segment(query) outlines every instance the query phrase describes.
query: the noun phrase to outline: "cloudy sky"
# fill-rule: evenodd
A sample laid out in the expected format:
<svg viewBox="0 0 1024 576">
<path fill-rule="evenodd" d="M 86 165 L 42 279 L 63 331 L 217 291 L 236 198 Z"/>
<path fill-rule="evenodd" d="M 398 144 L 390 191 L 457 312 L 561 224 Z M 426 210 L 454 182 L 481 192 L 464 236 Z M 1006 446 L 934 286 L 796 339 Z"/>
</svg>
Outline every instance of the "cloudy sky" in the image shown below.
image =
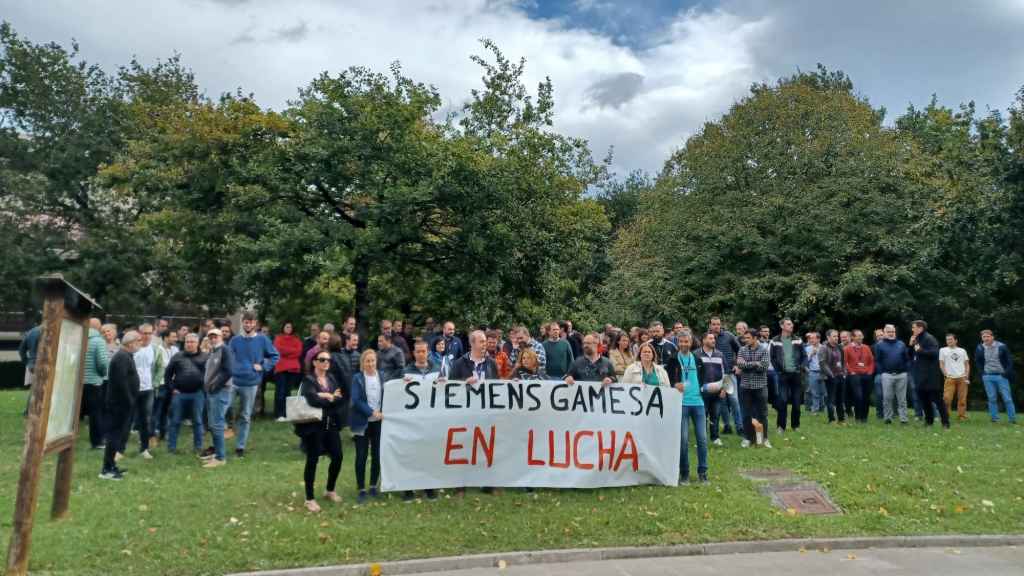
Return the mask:
<svg viewBox="0 0 1024 576">
<path fill-rule="evenodd" d="M 756 81 L 768 81 L 820 63 L 849 73 L 859 91 L 889 110 L 890 119 L 911 104 L 925 105 L 933 92 L 948 106 L 974 99 L 980 108 L 1007 108 L 1024 79 L 1024 0 L 861 0 L 857 2 L 807 0 L 405 0 L 0 0 L 0 16 L 33 41 L 79 42 L 83 56 L 112 70 L 135 55 L 147 63 L 179 51 L 210 97 L 240 87 L 266 106 L 280 110 L 316 74 L 362 64 L 382 71 L 397 59 L 411 78 L 436 85 L 449 106 L 458 107 L 479 82 L 480 72 L 467 56 L 481 52 L 478 38 L 492 38 L 509 57 L 526 56 L 531 85 L 546 75 L 554 81 L 558 129 L 588 139 L 599 158 L 613 145 L 619 174 L 635 168 L 657 171 L 666 157 L 705 121 L 717 118 Z"/>
</svg>

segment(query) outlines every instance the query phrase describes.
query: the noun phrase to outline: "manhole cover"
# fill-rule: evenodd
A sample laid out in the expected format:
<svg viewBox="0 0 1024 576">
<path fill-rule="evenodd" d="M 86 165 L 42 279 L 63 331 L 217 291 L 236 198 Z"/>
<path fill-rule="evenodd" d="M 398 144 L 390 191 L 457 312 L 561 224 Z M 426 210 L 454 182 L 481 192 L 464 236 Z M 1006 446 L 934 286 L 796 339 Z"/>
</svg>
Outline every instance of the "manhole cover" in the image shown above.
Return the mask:
<svg viewBox="0 0 1024 576">
<path fill-rule="evenodd" d="M 786 488 L 773 490 L 779 504 L 784 510 L 794 509 L 799 514 L 836 514 L 840 513 L 839 509 L 835 506 L 821 490 L 814 488 Z"/>
<path fill-rule="evenodd" d="M 774 481 L 791 479 L 794 475 L 792 471 L 784 469 L 751 469 L 740 471 L 741 476 L 751 480 L 760 481 Z"/>
</svg>

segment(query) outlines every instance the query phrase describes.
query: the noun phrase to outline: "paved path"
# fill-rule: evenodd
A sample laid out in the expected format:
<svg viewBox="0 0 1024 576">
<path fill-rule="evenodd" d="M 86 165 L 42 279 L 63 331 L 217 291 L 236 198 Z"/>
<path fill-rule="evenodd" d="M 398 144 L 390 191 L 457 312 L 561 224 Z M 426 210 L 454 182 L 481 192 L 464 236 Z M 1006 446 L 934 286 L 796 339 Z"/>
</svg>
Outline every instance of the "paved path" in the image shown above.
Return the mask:
<svg viewBox="0 0 1024 576">
<path fill-rule="evenodd" d="M 495 568 L 423 573 L 419 576 L 438 576 L 445 574 L 456 576 L 664 576 L 673 575 L 696 576 L 792 576 L 826 574 L 837 576 L 912 575 L 944 576 L 1024 576 L 1024 547 L 875 549 L 848 551 L 830 551 L 782 552 L 597 561 L 572 563 L 509 566 L 503 569 Z"/>
</svg>

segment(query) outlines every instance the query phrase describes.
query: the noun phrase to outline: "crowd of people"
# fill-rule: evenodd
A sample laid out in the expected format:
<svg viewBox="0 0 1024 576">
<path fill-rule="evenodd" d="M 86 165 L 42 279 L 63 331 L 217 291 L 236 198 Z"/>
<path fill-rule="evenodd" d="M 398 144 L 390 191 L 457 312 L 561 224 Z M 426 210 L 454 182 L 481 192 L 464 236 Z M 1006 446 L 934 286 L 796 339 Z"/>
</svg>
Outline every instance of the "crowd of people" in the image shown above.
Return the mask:
<svg viewBox="0 0 1024 576">
<path fill-rule="evenodd" d="M 178 437 L 184 421 L 192 424 L 192 448 L 206 469 L 227 464 L 226 440 L 234 438 L 236 458 L 245 458 L 254 411 L 261 408 L 266 386 L 274 384 L 273 417 L 288 423 L 287 402 L 292 393 L 303 396 L 311 409 L 321 411 L 319 420 L 293 424 L 306 460 L 304 473 L 306 508 L 319 512 L 314 489 L 318 460 L 325 455 L 330 461 L 324 499 L 339 502 L 336 486 L 342 463 L 341 429 L 349 427 L 356 448 L 355 477 L 359 504 L 378 496 L 384 385 L 391 380 L 421 378 L 465 381 L 469 386 L 490 379 L 544 380 L 670 386 L 682 392 L 680 482 L 690 483 L 691 428 L 696 446 L 698 481 L 708 483 L 708 446 L 723 446 L 722 435 L 736 433 L 742 447 L 771 447 L 768 407 L 774 408 L 776 434 L 800 429 L 802 411 L 824 415 L 830 424 L 867 423 L 873 405 L 877 419 L 908 425 L 911 411 L 928 427 L 937 419 L 948 430 L 954 401 L 958 420 L 967 420 L 967 395 L 973 364 L 985 389 L 990 420 L 998 422 L 1000 399 L 1010 423 L 1017 421 L 1011 390 L 1015 372 L 1010 350 L 987 329 L 972 356 L 959 346 L 956 334 L 946 334 L 943 348 L 923 320 L 913 321 L 907 341 L 898 338 L 895 324 L 874 330 L 871 346 L 860 329 L 798 334 L 790 318 L 779 322 L 777 334 L 767 324 L 755 328 L 737 321 L 734 332 L 725 328 L 720 317 L 712 316 L 703 332 L 676 321 L 669 332 L 660 321 L 624 330 L 609 324 L 602 331 L 580 334 L 569 321 L 544 323 L 534 335 L 524 324 L 512 327 L 507 338 L 502 329 L 481 327 L 459 335 L 453 322 L 436 323 L 428 318 L 420 330 L 401 320 L 382 320 L 372 347 L 361 343 L 356 319 L 349 316 L 339 329 L 331 324 L 312 324 L 303 339 L 292 322 L 284 322 L 274 336 L 252 311 L 242 314 L 238 335 L 227 320 L 208 319 L 200 325 L 171 327 L 167 319 L 120 328 L 91 319 L 84 375 L 83 413 L 88 416 L 90 444 L 105 451 L 100 479 L 123 479 L 118 463 L 124 456 L 133 430 L 138 432 L 140 458 L 153 459 L 153 450 L 163 441 L 169 454 L 178 452 Z M 26 386 L 32 383 L 39 327 L 27 332 L 19 351 L 26 366 Z M 204 448 L 206 432 L 211 433 L 211 445 Z"/>
</svg>

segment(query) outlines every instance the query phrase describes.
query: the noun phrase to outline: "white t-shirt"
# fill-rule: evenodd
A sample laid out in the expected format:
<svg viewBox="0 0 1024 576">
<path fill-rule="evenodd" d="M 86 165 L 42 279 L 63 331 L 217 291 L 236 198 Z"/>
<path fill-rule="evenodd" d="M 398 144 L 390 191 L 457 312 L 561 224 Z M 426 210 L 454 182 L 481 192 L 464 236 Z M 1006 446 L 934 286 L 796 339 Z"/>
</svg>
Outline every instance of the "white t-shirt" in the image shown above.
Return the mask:
<svg viewBox="0 0 1024 576">
<path fill-rule="evenodd" d="M 371 409 L 377 411 L 381 409 L 383 391 L 378 373 L 372 376 L 368 375 L 364 375 L 365 389 L 368 403 Z M 376 421 L 379 419 L 371 416 L 368 421 Z"/>
<path fill-rule="evenodd" d="M 148 391 L 153 389 L 153 368 L 155 361 L 155 350 L 153 346 L 144 346 L 134 353 L 133 358 L 139 378 L 140 386 L 140 391 Z"/>
<path fill-rule="evenodd" d="M 961 378 L 966 376 L 966 367 L 968 359 L 966 351 L 962 348 L 958 347 L 953 348 L 947 347 L 940 348 L 939 357 L 940 363 L 944 366 L 946 374 L 951 378 Z"/>
</svg>

